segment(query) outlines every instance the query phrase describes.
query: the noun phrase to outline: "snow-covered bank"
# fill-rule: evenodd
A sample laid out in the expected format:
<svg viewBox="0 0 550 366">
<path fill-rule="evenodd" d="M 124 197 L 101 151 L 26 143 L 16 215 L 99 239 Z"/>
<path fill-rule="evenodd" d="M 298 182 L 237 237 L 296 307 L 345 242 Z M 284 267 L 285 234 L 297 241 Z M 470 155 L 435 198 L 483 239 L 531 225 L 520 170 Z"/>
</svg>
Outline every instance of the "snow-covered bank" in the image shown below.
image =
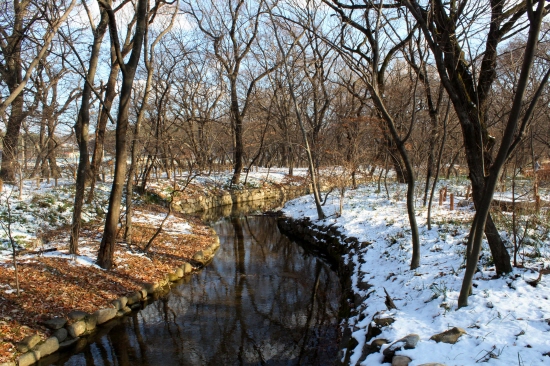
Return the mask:
<svg viewBox="0 0 550 366">
<path fill-rule="evenodd" d="M 463 275 L 464 255 L 469 225 L 474 213 L 471 206 L 450 211 L 448 205 L 434 207 L 432 231 L 425 226 L 426 209 L 417 206 L 417 210 L 422 247 L 421 267 L 414 271 L 408 269 L 411 255 L 410 232 L 403 194 L 396 201 L 376 192 L 374 185 L 347 192 L 342 216 L 338 218 L 339 200 L 329 198 L 324 209 L 329 219 L 318 221 L 312 196 L 307 196 L 289 202 L 283 210 L 285 215 L 295 219 L 310 218 L 313 224 L 320 226 L 332 225 L 347 237 L 354 237 L 364 243 L 358 251 L 352 250 L 350 257 L 355 269 L 352 275 L 352 291 L 367 298 L 349 322 L 358 345 L 352 351 L 350 364 L 356 364 L 373 340 L 382 338 L 393 341 L 414 333 L 421 337 L 415 349 L 403 350 L 396 352 L 412 359 L 411 366 L 437 361 L 446 365 L 469 365 L 484 361 L 492 365 L 539 365 L 550 363 L 550 281 L 547 275 L 542 275 L 536 287 L 528 283 L 539 278 L 539 270 L 550 266 L 549 243 L 544 228 L 535 226 L 531 229 L 539 241 L 525 247 L 523 254 L 524 268 L 515 268 L 513 273 L 503 278 L 492 279 L 495 274 L 488 248 L 484 250 L 468 307 L 457 310 L 457 301 Z M 456 344 L 436 343 L 431 337 L 454 327 L 462 328 L 468 333 L 461 337 Z M 375 314 L 379 317 L 392 317 L 396 322 L 382 328 L 382 333 L 367 341 L 368 328 Z M 375 365 L 383 363 L 383 350 L 388 346 L 382 346 L 381 351 L 369 355 L 360 365 Z M 387 310 L 385 288 L 398 309 Z M 404 191 L 402 187 L 392 186 L 392 192 Z M 364 282 L 371 284 L 371 288 L 365 289 Z"/>
</svg>

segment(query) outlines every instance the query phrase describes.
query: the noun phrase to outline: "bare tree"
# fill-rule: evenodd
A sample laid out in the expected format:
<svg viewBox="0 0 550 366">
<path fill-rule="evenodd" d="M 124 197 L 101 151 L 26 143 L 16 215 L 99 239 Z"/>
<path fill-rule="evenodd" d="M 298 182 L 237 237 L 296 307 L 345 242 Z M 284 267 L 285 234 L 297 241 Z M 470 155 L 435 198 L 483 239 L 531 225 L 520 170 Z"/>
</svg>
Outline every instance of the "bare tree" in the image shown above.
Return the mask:
<svg viewBox="0 0 550 366">
<path fill-rule="evenodd" d="M 117 119 L 116 134 L 115 170 L 103 236 L 98 254 L 97 262 L 102 268 L 111 269 L 113 264 L 117 227 L 120 214 L 120 207 L 126 172 L 127 154 L 126 144 L 127 140 L 128 118 L 133 82 L 141 54 L 146 27 L 148 11 L 148 0 L 138 0 L 136 7 L 136 25 L 133 40 L 133 46 L 128 61 L 124 63 L 120 45 L 115 14 L 109 3 L 102 0 L 99 0 L 100 6 L 106 10 L 109 16 L 109 29 L 112 43 L 115 49 L 120 67 L 123 76 L 121 84 L 120 100 Z"/>
</svg>

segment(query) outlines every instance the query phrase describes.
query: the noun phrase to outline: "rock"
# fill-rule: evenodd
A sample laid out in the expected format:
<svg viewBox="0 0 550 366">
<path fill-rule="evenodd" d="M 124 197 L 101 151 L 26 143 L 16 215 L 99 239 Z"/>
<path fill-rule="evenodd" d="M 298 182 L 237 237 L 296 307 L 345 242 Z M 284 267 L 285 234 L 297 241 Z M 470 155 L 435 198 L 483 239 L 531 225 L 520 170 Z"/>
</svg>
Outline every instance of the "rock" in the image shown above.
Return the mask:
<svg viewBox="0 0 550 366">
<path fill-rule="evenodd" d="M 145 285 L 144 283 L 143 289 L 146 291 L 147 295 L 152 295 L 157 291 L 159 287 L 157 283 L 146 283 Z"/>
<path fill-rule="evenodd" d="M 197 251 L 193 257 L 193 261 L 194 260 L 200 263 L 204 263 L 205 261 L 205 257 L 203 251 Z"/>
<path fill-rule="evenodd" d="M 408 366 L 411 361 L 412 361 L 409 357 L 401 355 L 397 355 L 392 358 L 392 366 Z"/>
<path fill-rule="evenodd" d="M 118 310 L 120 310 L 126 306 L 128 301 L 128 298 L 124 296 L 114 300 L 111 302 L 115 307 Z"/>
<path fill-rule="evenodd" d="M 470 201 L 468 200 L 462 199 L 464 200 L 460 200 L 457 204 L 457 207 L 468 207 L 470 205 Z"/>
<path fill-rule="evenodd" d="M 6 362 L 0 363 L 0 366 L 16 366 L 15 362 L 11 362 L 10 360 L 10 362 Z"/>
<path fill-rule="evenodd" d="M 167 278 L 169 282 L 175 282 L 179 280 L 181 278 L 176 275 L 178 274 L 173 273 L 169 273 L 168 275 L 167 273 Z"/>
<path fill-rule="evenodd" d="M 57 330 L 64 327 L 67 322 L 68 321 L 64 318 L 58 317 L 44 321 L 43 323 L 45 326 L 52 330 Z"/>
<path fill-rule="evenodd" d="M 178 278 L 179 279 L 183 278 L 184 274 L 184 273 L 183 269 L 182 269 L 178 267 L 179 268 L 176 268 L 174 272 L 175 274 Z"/>
<path fill-rule="evenodd" d="M 70 312 L 69 313 L 67 316 L 68 317 L 70 321 L 74 322 L 79 321 L 85 318 L 88 314 L 85 312 L 78 310 L 74 310 Z"/>
<path fill-rule="evenodd" d="M 395 322 L 395 319 L 388 317 L 386 318 L 377 318 L 373 319 L 374 323 L 379 327 L 384 327 L 389 325 Z"/>
<path fill-rule="evenodd" d="M 97 324 L 99 325 L 105 323 L 114 318 L 117 314 L 117 310 L 113 308 L 103 308 L 105 309 L 100 309 L 95 312 L 97 316 Z"/>
<path fill-rule="evenodd" d="M 130 306 L 136 303 L 139 303 L 142 297 L 142 296 L 141 292 L 135 292 L 127 296 L 127 305 Z"/>
<path fill-rule="evenodd" d="M 212 256 L 212 251 L 210 247 L 208 247 L 202 250 L 204 258 L 208 258 Z"/>
<path fill-rule="evenodd" d="M 16 348 L 19 352 L 24 353 L 29 351 L 35 347 L 41 340 L 40 336 L 38 334 L 34 334 L 26 337 L 20 342 L 16 343 Z"/>
<path fill-rule="evenodd" d="M 67 329 L 70 336 L 74 338 L 78 337 L 86 332 L 86 323 L 84 320 L 80 320 L 67 326 Z"/>
<path fill-rule="evenodd" d="M 40 359 L 40 352 L 36 351 L 29 351 L 31 352 L 23 353 L 18 359 L 18 366 L 28 366 L 33 364 L 39 361 Z"/>
<path fill-rule="evenodd" d="M 378 353 L 383 345 L 388 343 L 387 339 L 383 339 L 379 338 L 381 339 L 377 339 L 373 340 L 370 344 L 365 343 L 363 347 L 362 353 L 360 358 L 357 363 L 358 364 L 365 360 L 369 355 L 374 353 Z"/>
<path fill-rule="evenodd" d="M 132 312 L 130 311 L 132 311 L 130 307 L 126 306 L 119 311 L 121 311 L 125 314 L 128 314 Z"/>
<path fill-rule="evenodd" d="M 418 334 L 410 334 L 394 342 L 383 351 L 384 358 L 384 362 L 392 362 L 395 352 L 401 349 L 414 349 L 420 338 Z"/>
<path fill-rule="evenodd" d="M 138 310 L 141 309 L 141 304 L 139 303 L 134 303 L 136 304 L 132 304 L 130 307 L 132 311 Z"/>
<path fill-rule="evenodd" d="M 59 349 L 65 349 L 77 343 L 80 339 L 79 337 L 71 339 L 70 339 L 60 343 L 59 345 Z"/>
<path fill-rule="evenodd" d="M 50 337 L 44 342 L 40 344 L 35 347 L 35 351 L 39 351 L 42 358 L 43 357 L 49 355 L 55 352 L 59 349 L 59 342 L 57 338 L 55 337 Z"/>
<path fill-rule="evenodd" d="M 439 343 L 440 342 L 452 344 L 455 344 L 462 335 L 467 333 L 466 332 L 463 328 L 455 327 L 451 329 L 446 331 L 439 334 L 433 335 L 430 339 L 435 341 Z"/>
<path fill-rule="evenodd" d="M 53 333 L 53 336 L 57 338 L 59 343 L 63 342 L 67 337 L 68 335 L 68 331 L 64 328 L 60 328 Z"/>
<path fill-rule="evenodd" d="M 142 289 L 138 291 L 140 293 L 141 297 L 141 301 L 145 301 L 147 299 L 148 293 L 145 289 Z"/>
<path fill-rule="evenodd" d="M 188 274 L 192 272 L 193 268 L 191 264 L 187 262 L 186 262 L 182 265 L 182 269 L 183 269 L 185 274 Z"/>
<path fill-rule="evenodd" d="M 86 324 L 86 328 L 87 332 L 91 332 L 95 330 L 97 323 L 97 314 L 93 313 L 95 314 L 89 314 L 85 319 Z"/>
</svg>

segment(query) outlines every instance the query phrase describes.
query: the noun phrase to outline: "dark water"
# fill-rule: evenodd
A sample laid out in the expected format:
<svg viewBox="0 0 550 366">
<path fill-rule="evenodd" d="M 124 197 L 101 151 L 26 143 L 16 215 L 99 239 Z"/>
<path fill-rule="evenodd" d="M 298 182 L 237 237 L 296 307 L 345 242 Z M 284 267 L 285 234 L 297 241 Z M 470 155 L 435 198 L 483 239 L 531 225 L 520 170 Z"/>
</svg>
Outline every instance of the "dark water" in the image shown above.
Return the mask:
<svg viewBox="0 0 550 366">
<path fill-rule="evenodd" d="M 326 263 L 277 231 L 276 218 L 261 216 L 241 216 L 223 219 L 212 225 L 220 237 L 221 246 L 214 259 L 209 265 L 139 312 L 122 319 L 109 330 L 105 329 L 77 347 L 76 354 L 57 355 L 45 364 L 64 365 L 329 365 L 335 364 L 337 349 L 337 318 L 340 293 L 338 277 Z"/>
</svg>

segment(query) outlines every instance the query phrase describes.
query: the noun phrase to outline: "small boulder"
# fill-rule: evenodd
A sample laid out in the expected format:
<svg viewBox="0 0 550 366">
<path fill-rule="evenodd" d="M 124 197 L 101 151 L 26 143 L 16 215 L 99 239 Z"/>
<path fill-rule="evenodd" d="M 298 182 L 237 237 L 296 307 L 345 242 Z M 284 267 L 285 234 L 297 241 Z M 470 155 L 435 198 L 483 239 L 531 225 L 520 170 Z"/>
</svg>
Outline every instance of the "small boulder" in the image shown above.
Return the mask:
<svg viewBox="0 0 550 366">
<path fill-rule="evenodd" d="M 414 349 L 416 346 L 420 338 L 418 334 L 410 334 L 394 342 L 387 347 L 383 352 L 384 358 L 384 362 L 392 362 L 395 352 L 401 349 Z"/>
<path fill-rule="evenodd" d="M 204 251 L 197 251 L 193 257 L 193 261 L 194 260 L 202 264 L 203 263 L 205 262 L 205 256 L 203 252 Z"/>
<path fill-rule="evenodd" d="M 111 302 L 115 307 L 118 310 L 120 310 L 126 306 L 128 301 L 128 298 L 124 296 L 114 300 Z"/>
<path fill-rule="evenodd" d="M 430 339 L 435 341 L 439 343 L 440 342 L 452 344 L 455 344 L 462 335 L 467 333 L 464 329 L 457 327 L 453 328 L 439 334 L 433 335 Z"/>
<path fill-rule="evenodd" d="M 67 329 L 70 336 L 74 338 L 78 337 L 86 332 L 86 323 L 83 319 L 79 321 L 75 322 L 67 326 Z"/>
<path fill-rule="evenodd" d="M 39 351 L 32 351 L 24 353 L 18 358 L 18 366 L 27 366 L 32 365 L 37 362 L 39 361 L 41 356 Z"/>
<path fill-rule="evenodd" d="M 411 361 L 412 361 L 409 357 L 401 355 L 395 355 L 392 359 L 392 366 L 408 366 Z"/>
<path fill-rule="evenodd" d="M 64 328 L 60 328 L 53 333 L 53 336 L 57 338 L 59 343 L 63 342 L 67 337 L 68 335 L 68 331 Z"/>
<path fill-rule="evenodd" d="M 103 308 L 105 309 L 100 309 L 95 312 L 97 316 L 97 324 L 99 325 L 105 323 L 114 318 L 117 314 L 117 310 L 113 308 Z"/>
<path fill-rule="evenodd" d="M 86 328 L 87 332 L 91 332 L 95 330 L 97 323 L 97 314 L 95 313 L 93 314 L 89 314 L 85 319 L 86 324 Z"/>
<path fill-rule="evenodd" d="M 374 323 L 379 327 L 384 327 L 389 325 L 395 322 L 395 319 L 388 317 L 384 318 L 377 318 L 373 319 Z"/>
<path fill-rule="evenodd" d="M 74 310 L 70 312 L 69 312 L 67 316 L 71 322 L 75 322 L 79 321 L 83 319 L 88 315 L 86 312 L 78 310 Z"/>
<path fill-rule="evenodd" d="M 145 283 L 142 289 L 146 291 L 147 295 L 152 295 L 157 291 L 159 287 L 157 283 Z"/>
<path fill-rule="evenodd" d="M 19 352 L 24 353 L 29 351 L 35 347 L 41 340 L 40 336 L 38 334 L 34 334 L 26 337 L 20 342 L 16 343 L 16 348 Z"/>
<path fill-rule="evenodd" d="M 142 289 L 138 291 L 140 293 L 141 297 L 141 301 L 145 301 L 147 299 L 148 293 L 146 289 L 142 288 Z"/>
<path fill-rule="evenodd" d="M 139 303 L 142 297 L 142 296 L 141 292 L 137 292 L 137 291 L 127 296 L 127 305 L 130 306 L 136 303 Z"/>
<path fill-rule="evenodd" d="M 49 355 L 55 352 L 59 349 L 59 342 L 57 338 L 55 337 L 50 337 L 44 342 L 40 344 L 35 347 L 35 351 L 39 351 L 42 358 L 43 357 Z"/>
<path fill-rule="evenodd" d="M 178 267 L 178 268 L 175 269 L 174 273 L 178 278 L 179 279 L 183 278 L 184 274 L 184 273 L 183 269 L 182 269 Z"/>
<path fill-rule="evenodd" d="M 50 319 L 43 322 L 43 324 L 47 327 L 52 330 L 57 330 L 64 327 L 67 322 L 66 318 L 56 317 L 51 319 Z"/>
<path fill-rule="evenodd" d="M 362 353 L 360 358 L 357 363 L 358 364 L 366 359 L 369 355 L 374 353 L 378 353 L 383 345 L 388 343 L 389 342 L 385 339 L 379 338 L 381 339 L 376 339 L 371 342 L 370 344 L 366 343 L 363 347 Z"/>
<path fill-rule="evenodd" d="M 167 280 L 170 282 L 175 282 L 179 280 L 181 278 L 179 277 L 178 277 L 176 273 L 171 273 L 167 274 Z"/>
<path fill-rule="evenodd" d="M 185 262 L 182 266 L 182 268 L 185 274 L 188 274 L 192 272 L 193 268 L 191 264 L 187 262 Z"/>
<path fill-rule="evenodd" d="M 80 339 L 78 336 L 77 338 L 73 338 L 60 343 L 59 345 L 59 349 L 65 349 L 71 346 L 72 346 L 77 343 Z"/>
</svg>

